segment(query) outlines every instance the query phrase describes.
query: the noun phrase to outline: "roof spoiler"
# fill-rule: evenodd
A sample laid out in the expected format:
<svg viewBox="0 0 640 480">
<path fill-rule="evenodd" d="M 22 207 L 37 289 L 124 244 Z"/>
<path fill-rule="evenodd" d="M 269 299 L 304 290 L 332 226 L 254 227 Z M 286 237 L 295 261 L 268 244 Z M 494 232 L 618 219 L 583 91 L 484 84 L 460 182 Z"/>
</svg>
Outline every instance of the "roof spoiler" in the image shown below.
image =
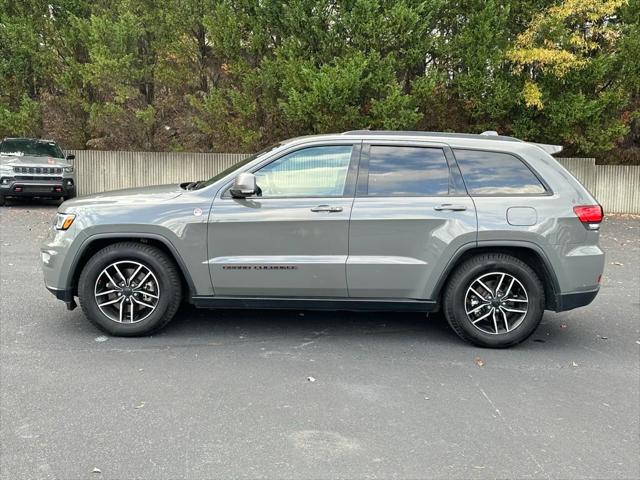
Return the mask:
<svg viewBox="0 0 640 480">
<path fill-rule="evenodd" d="M 538 143 L 528 142 L 540 148 L 544 151 L 551 155 L 559 153 L 563 150 L 563 146 L 559 145 L 555 145 Z"/>
<path fill-rule="evenodd" d="M 543 144 L 541 143 L 527 142 L 540 148 L 544 151 L 552 155 L 558 153 L 559 153 L 563 150 L 563 146 L 559 145 Z M 497 136 L 499 135 L 497 131 L 485 131 L 480 134 L 486 136 Z"/>
</svg>

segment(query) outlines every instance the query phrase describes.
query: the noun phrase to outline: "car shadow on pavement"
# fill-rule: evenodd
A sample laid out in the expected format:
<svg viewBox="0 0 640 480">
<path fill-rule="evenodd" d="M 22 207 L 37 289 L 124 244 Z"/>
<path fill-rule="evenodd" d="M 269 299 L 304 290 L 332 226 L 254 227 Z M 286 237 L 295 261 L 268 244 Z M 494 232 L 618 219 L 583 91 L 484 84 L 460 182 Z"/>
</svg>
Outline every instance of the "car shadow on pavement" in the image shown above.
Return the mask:
<svg viewBox="0 0 640 480">
<path fill-rule="evenodd" d="M 420 344 L 429 347 L 442 347 L 448 349 L 478 349 L 458 338 L 440 312 L 432 313 L 375 312 L 277 310 L 201 309 L 185 304 L 180 309 L 172 321 L 160 331 L 148 337 L 111 337 L 113 341 L 126 347 L 155 348 L 182 345 L 230 345 L 242 343 L 258 343 L 281 342 L 292 345 L 303 345 L 321 338 L 337 341 L 367 342 L 374 339 L 376 343 Z M 547 312 L 538 328 L 531 337 L 521 344 L 506 350 L 536 351 L 540 353 L 575 348 L 581 349 L 593 339 L 595 334 L 583 325 L 578 328 L 561 315 Z M 51 326 L 59 335 L 77 337 L 91 336 L 100 338 L 104 334 L 89 323 L 79 308 L 64 315 L 72 318 L 62 318 Z"/>
<path fill-rule="evenodd" d="M 444 346 L 448 348 L 476 348 L 463 341 L 452 331 L 442 313 L 372 312 L 279 310 L 216 310 L 198 309 L 190 305 L 183 305 L 174 318 L 162 331 L 153 336 L 168 339 L 194 339 L 219 342 L 240 340 L 266 341 L 275 340 L 296 341 L 302 339 L 308 341 L 327 336 L 337 339 L 361 341 L 375 336 L 377 342 L 417 342 L 435 346 Z M 593 336 L 593 332 L 580 328 L 568 329 L 563 316 L 547 312 L 537 330 L 521 344 L 512 348 L 541 351 L 573 346 L 580 348 Z"/>
<path fill-rule="evenodd" d="M 27 209 L 31 210 L 38 209 L 50 209 L 53 207 L 57 208 L 61 204 L 61 200 L 44 198 L 32 198 L 27 197 L 23 198 L 9 198 L 5 199 L 5 206 L 0 208 L 5 208 L 9 207 L 13 209 Z"/>
<path fill-rule="evenodd" d="M 329 335 L 343 338 L 361 337 L 365 338 L 370 335 L 387 336 L 396 340 L 405 338 L 435 341 L 447 343 L 455 343 L 459 340 L 450 330 L 444 317 L 438 313 L 433 313 L 428 316 L 424 313 L 383 312 L 313 311 L 283 310 L 201 310 L 185 304 L 169 324 L 158 334 L 167 337 L 244 337 L 272 339 L 277 337 L 306 338 L 311 339 Z"/>
</svg>

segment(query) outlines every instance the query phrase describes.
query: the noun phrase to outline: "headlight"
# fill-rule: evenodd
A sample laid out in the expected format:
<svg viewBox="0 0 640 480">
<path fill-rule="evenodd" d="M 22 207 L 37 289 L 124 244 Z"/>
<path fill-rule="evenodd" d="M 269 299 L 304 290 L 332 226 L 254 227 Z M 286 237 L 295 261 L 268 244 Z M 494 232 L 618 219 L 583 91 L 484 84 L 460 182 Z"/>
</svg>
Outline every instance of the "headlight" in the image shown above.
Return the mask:
<svg viewBox="0 0 640 480">
<path fill-rule="evenodd" d="M 74 167 L 72 166 L 68 167 L 64 167 L 64 172 L 67 173 L 73 173 L 74 169 Z"/>
<path fill-rule="evenodd" d="M 55 228 L 58 230 L 66 230 L 70 228 L 74 221 L 76 216 L 74 214 L 56 213 L 56 221 Z"/>
</svg>

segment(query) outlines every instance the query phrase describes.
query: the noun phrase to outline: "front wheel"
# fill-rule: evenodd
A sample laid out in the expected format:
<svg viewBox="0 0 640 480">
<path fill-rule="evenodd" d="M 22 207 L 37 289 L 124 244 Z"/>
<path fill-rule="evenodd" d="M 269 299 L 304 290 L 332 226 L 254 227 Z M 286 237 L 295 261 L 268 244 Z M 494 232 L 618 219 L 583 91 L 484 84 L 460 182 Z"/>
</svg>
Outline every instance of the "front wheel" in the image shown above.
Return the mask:
<svg viewBox="0 0 640 480">
<path fill-rule="evenodd" d="M 87 262 L 80 276 L 78 286 L 78 294 L 83 312 L 90 321 L 101 329 L 115 336 L 137 336 L 150 334 L 166 325 L 174 316 L 180 304 L 182 294 L 180 277 L 174 262 L 155 247 L 134 242 L 123 242 L 108 246 L 98 252 Z"/>
<path fill-rule="evenodd" d="M 448 283 L 443 299 L 444 312 L 448 322 L 452 328 L 462 339 L 483 347 L 501 348 L 510 347 L 523 341 L 533 333 L 541 321 L 544 310 L 545 300 L 544 288 L 539 277 L 531 267 L 519 259 L 508 254 L 490 253 L 476 256 L 466 261 L 457 268 Z"/>
</svg>

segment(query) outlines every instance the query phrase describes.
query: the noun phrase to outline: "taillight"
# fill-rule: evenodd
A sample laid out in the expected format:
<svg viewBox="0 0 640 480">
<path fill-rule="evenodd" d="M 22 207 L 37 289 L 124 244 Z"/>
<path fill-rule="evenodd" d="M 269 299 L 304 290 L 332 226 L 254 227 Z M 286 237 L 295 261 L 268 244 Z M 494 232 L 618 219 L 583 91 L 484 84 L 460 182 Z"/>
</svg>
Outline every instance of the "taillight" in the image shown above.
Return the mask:
<svg viewBox="0 0 640 480">
<path fill-rule="evenodd" d="M 579 219 L 587 229 L 592 230 L 598 230 L 601 223 L 603 219 L 603 211 L 601 205 L 591 205 L 587 206 L 576 206 L 572 208 Z"/>
</svg>

